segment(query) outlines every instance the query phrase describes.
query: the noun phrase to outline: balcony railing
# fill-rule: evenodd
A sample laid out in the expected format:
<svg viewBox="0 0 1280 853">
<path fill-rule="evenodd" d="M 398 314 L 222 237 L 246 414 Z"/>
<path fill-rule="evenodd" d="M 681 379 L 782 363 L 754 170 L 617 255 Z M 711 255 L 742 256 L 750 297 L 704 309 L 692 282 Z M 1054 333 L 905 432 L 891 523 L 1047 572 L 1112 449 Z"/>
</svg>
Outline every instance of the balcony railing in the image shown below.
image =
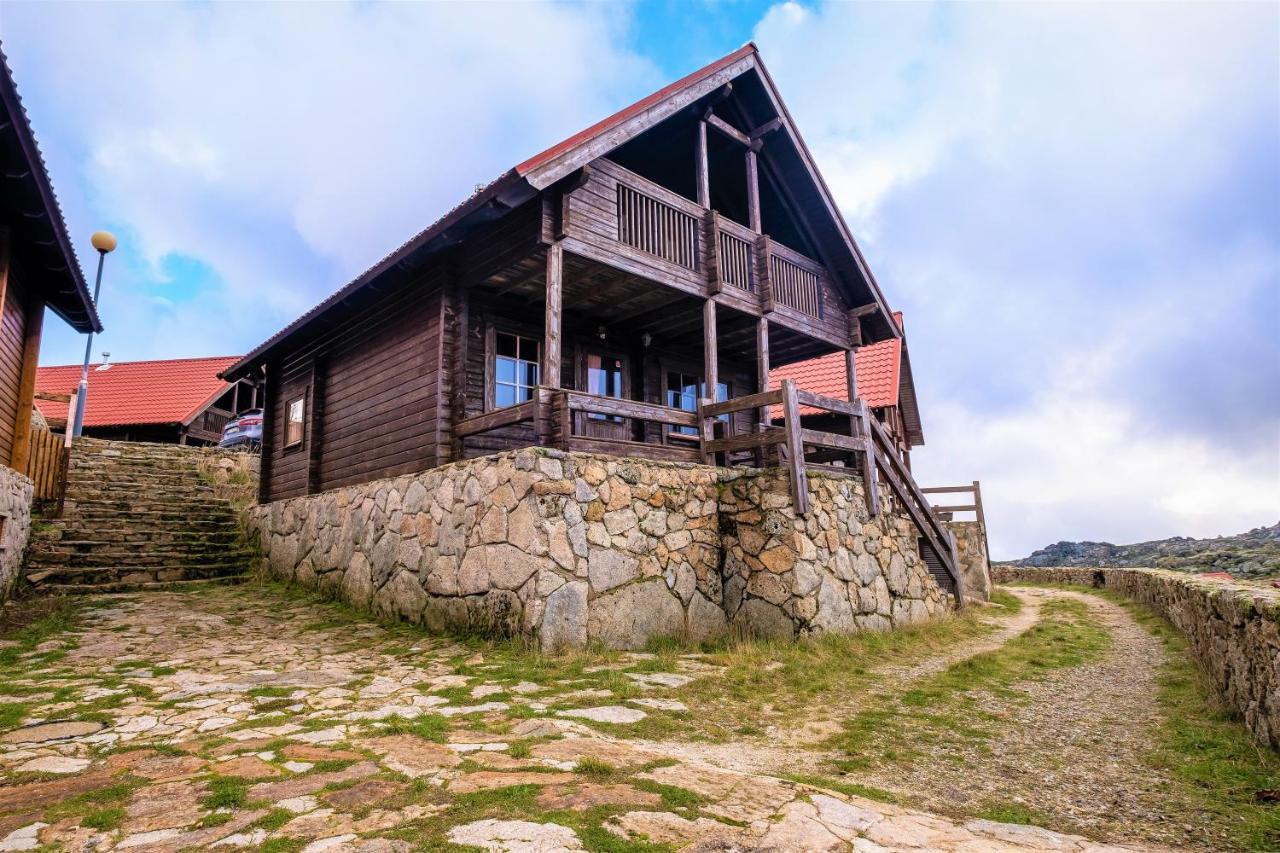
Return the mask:
<svg viewBox="0 0 1280 853">
<path fill-rule="evenodd" d="M 593 192 L 608 191 L 617 229 L 612 235 L 618 242 L 686 271 L 699 274 L 715 294 L 729 287 L 759 299 L 761 310 L 771 311 L 781 307 L 819 320 L 823 317 L 823 289 L 829 274 L 821 264 L 713 211 L 708 210 L 612 162 L 599 161 L 596 180 L 607 183 Z M 581 210 L 600 210 L 584 199 Z"/>
</svg>

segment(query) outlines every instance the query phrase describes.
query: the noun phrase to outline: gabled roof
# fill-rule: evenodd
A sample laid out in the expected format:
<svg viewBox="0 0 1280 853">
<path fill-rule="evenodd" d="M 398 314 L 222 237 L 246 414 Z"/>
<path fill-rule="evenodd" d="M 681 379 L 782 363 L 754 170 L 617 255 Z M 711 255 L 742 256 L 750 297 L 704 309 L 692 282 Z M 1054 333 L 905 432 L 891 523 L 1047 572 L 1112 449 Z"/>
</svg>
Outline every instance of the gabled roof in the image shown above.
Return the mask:
<svg viewBox="0 0 1280 853">
<path fill-rule="evenodd" d="M 10 226 L 14 251 L 28 280 L 50 308 L 79 332 L 101 331 L 101 325 L 90 296 L 43 159 L 4 54 L 0 49 L 0 225 Z"/>
<path fill-rule="evenodd" d="M 210 404 L 230 386 L 217 375 L 237 361 L 237 356 L 112 363 L 104 368 L 99 364 L 91 365 L 84 426 L 93 427 L 156 424 L 184 424 Z M 74 390 L 80 379 L 82 365 L 38 367 L 36 383 L 37 392 L 64 394 Z M 37 400 L 36 405 L 47 420 L 66 420 L 68 404 L 62 402 Z"/>
<path fill-rule="evenodd" d="M 853 271 L 863 292 L 858 298 L 875 304 L 878 311 L 864 319 L 881 335 L 895 337 L 900 333 L 889 319 L 890 311 L 878 285 L 813 160 L 762 61 L 755 45 L 750 43 L 524 161 L 498 177 L 359 276 L 258 347 L 227 371 L 228 379 L 244 375 L 264 361 L 278 344 L 304 329 L 392 270 L 416 266 L 427 256 L 457 242 L 469 229 L 498 217 L 629 140 L 721 89 L 725 84 L 751 71 L 757 73 L 785 134 L 790 139 L 828 217 L 838 231 L 844 257 L 838 268 Z"/>
<path fill-rule="evenodd" d="M 900 407 L 911 444 L 918 447 L 924 443 L 919 413 L 904 337 L 884 340 L 856 349 L 855 360 L 859 396 L 872 408 Z M 837 352 L 770 370 L 770 386 L 777 389 L 783 379 L 793 379 L 800 389 L 840 399 L 848 399 L 847 378 L 844 352 Z M 819 414 L 818 410 L 802 406 L 801 414 Z M 902 313 L 894 312 L 895 322 L 902 328 Z M 780 411 L 775 411 L 774 416 L 781 417 Z"/>
</svg>

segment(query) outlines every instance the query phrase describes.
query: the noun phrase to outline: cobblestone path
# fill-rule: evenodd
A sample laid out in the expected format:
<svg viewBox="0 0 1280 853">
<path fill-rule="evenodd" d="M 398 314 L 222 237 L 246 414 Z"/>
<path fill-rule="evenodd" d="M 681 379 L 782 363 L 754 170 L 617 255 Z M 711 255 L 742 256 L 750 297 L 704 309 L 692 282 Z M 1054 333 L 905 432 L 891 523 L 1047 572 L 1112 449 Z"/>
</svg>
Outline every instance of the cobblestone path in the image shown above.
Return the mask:
<svg viewBox="0 0 1280 853">
<path fill-rule="evenodd" d="M 350 619 L 338 607 L 299 601 L 268 587 L 250 586 L 91 600 L 67 629 L 28 649 L 10 644 L 0 683 L 0 851 L 235 849 L 329 851 L 485 850 L 547 853 L 564 850 L 937 851 L 1120 850 L 1029 826 L 953 820 L 769 776 L 720 767 L 627 737 L 628 728 L 684 709 L 671 692 L 717 671 L 698 655 L 680 655 L 674 671 L 654 669 L 651 654 L 587 655 L 565 662 L 478 653 L 464 645 Z"/>
</svg>

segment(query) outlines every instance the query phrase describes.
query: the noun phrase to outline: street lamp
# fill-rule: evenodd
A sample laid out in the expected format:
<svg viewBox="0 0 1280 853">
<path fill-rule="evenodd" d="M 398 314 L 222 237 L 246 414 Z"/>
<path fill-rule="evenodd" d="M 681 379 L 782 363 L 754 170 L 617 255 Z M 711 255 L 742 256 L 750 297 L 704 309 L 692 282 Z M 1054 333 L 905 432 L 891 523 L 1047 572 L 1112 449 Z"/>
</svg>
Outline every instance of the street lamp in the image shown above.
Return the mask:
<svg viewBox="0 0 1280 853">
<path fill-rule="evenodd" d="M 93 339 L 92 327 L 88 333 L 81 378 L 76 396 L 76 408 L 70 434 L 75 437 L 81 437 L 85 411 L 90 358 Z M 98 231 L 91 236 L 91 244 L 98 251 L 99 257 L 93 299 L 95 312 L 98 304 L 105 256 L 116 248 L 117 240 L 110 232 Z"/>
</svg>

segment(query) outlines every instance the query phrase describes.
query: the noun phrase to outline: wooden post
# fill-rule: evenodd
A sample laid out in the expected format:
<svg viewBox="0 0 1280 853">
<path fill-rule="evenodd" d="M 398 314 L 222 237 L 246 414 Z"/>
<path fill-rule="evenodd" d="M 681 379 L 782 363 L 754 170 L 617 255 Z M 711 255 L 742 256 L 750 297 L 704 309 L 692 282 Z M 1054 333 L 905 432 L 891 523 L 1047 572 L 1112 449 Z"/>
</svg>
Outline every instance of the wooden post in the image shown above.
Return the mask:
<svg viewBox="0 0 1280 853">
<path fill-rule="evenodd" d="M 757 154 L 757 150 L 754 144 L 747 151 L 745 156 L 746 164 L 747 199 L 749 224 L 752 230 L 758 234 L 762 232 L 759 196 L 759 188 Z"/>
<path fill-rule="evenodd" d="M 541 384 L 557 389 L 561 388 L 561 339 L 563 252 L 562 242 L 554 242 L 548 247 L 546 266 L 545 334 L 541 374 Z"/>
<path fill-rule="evenodd" d="M 857 398 L 855 403 L 859 411 L 855 421 L 855 436 L 861 435 L 865 449 L 862 460 L 862 477 L 867 508 L 870 516 L 875 517 L 880 513 L 880 498 L 878 489 L 877 454 L 873 433 L 874 429 L 868 419 L 873 416 L 863 399 Z"/>
<path fill-rule="evenodd" d="M 769 390 L 770 376 L 769 327 L 767 318 L 761 316 L 757 322 L 756 339 L 757 361 L 757 390 L 762 393 Z M 762 427 L 768 427 L 770 423 L 770 406 L 762 406 L 758 411 L 758 424 Z"/>
<path fill-rule="evenodd" d="M 705 119 L 698 122 L 697 142 L 695 156 L 695 166 L 697 190 L 697 200 L 699 205 L 709 209 L 711 205 L 710 198 L 708 152 L 707 147 L 707 123 Z"/>
<path fill-rule="evenodd" d="M 806 472 L 799 409 L 794 380 L 785 378 L 782 383 L 783 410 L 785 421 L 787 461 L 790 475 L 793 504 L 797 515 L 807 515 L 809 507 Z"/>
<path fill-rule="evenodd" d="M 261 384 L 262 434 L 260 453 L 259 494 L 259 503 L 264 504 L 270 502 L 272 461 L 275 451 L 274 433 L 275 423 L 275 401 L 272 392 L 279 392 L 271 385 L 274 381 L 273 367 L 270 363 L 264 366 Z"/>
<path fill-rule="evenodd" d="M 762 312 L 767 314 L 775 310 L 770 261 L 771 247 L 770 238 L 766 235 L 761 235 L 756 238 L 754 249 L 755 255 L 756 281 L 759 292 L 760 307 Z"/>
<path fill-rule="evenodd" d="M 321 490 L 321 459 L 323 439 L 323 415 L 327 367 L 323 357 L 313 359 L 308 398 L 308 422 L 306 426 L 307 453 L 308 457 L 307 480 L 307 494 L 313 494 Z"/>
<path fill-rule="evenodd" d="M 25 326 L 16 421 L 14 429 L 10 460 L 10 467 L 19 472 L 26 473 L 30 456 L 31 424 L 36 377 L 45 307 L 41 299 L 32 294 L 26 309 Z"/>
<path fill-rule="evenodd" d="M 846 360 L 847 384 L 848 401 L 852 402 L 856 401 L 859 395 L 858 393 L 856 363 L 856 350 L 852 348 L 845 351 Z"/>
<path fill-rule="evenodd" d="M 716 390 L 718 383 L 718 350 L 716 306 L 714 299 L 707 299 L 704 303 L 703 319 L 704 331 L 704 377 L 705 385 L 703 397 L 712 402 L 716 402 Z"/>
</svg>

